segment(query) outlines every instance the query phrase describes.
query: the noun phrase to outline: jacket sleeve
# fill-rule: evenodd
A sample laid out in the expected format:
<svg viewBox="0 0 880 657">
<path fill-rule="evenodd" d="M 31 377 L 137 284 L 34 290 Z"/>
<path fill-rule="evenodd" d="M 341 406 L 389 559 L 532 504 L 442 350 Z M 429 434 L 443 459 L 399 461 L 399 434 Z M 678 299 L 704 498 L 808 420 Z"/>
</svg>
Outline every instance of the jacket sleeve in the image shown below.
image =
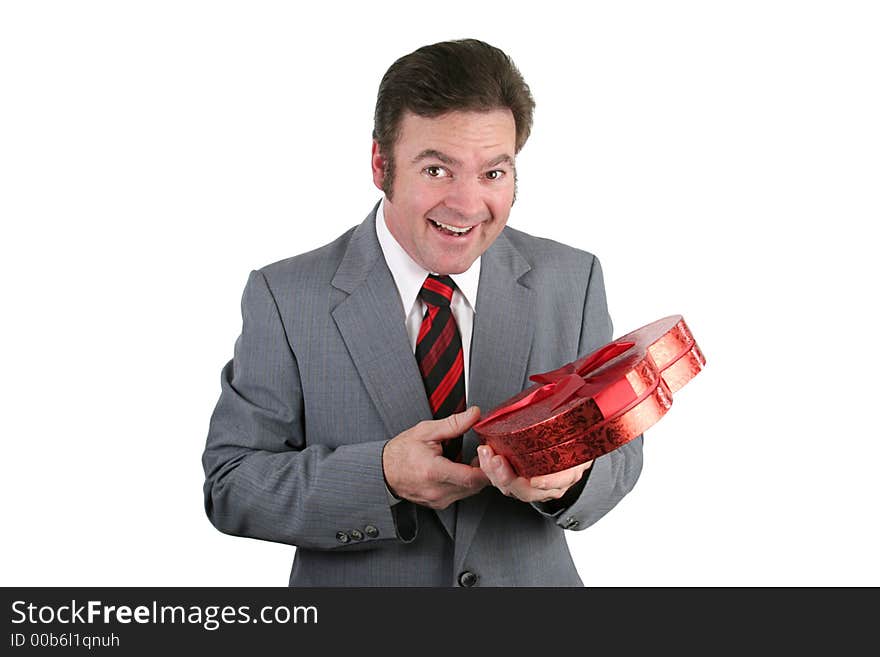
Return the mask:
<svg viewBox="0 0 880 657">
<path fill-rule="evenodd" d="M 533 507 L 546 517 L 553 518 L 558 525 L 564 529 L 583 530 L 596 522 L 612 509 L 634 486 L 641 472 L 643 437 L 640 435 L 613 451 L 595 459 L 591 467 L 577 484 L 571 487 L 561 499 L 548 503 L 533 503 Z M 608 311 L 602 270 L 598 258 L 593 257 L 588 278 L 578 352 L 578 359 L 613 340 L 613 327 Z"/>
<path fill-rule="evenodd" d="M 221 371 L 221 395 L 212 415 L 202 461 L 205 473 L 204 496 L 206 513 L 216 528 L 225 533 L 279 542 L 320 550 L 358 550 L 376 548 L 391 541 L 411 541 L 415 535 L 415 509 L 411 503 L 389 506 L 382 465 L 382 452 L 388 436 L 331 449 L 324 445 L 307 445 L 304 415 L 304 401 L 298 365 L 283 326 L 274 297 L 262 272 L 252 271 L 242 296 L 242 331 L 235 344 L 234 357 Z"/>
</svg>

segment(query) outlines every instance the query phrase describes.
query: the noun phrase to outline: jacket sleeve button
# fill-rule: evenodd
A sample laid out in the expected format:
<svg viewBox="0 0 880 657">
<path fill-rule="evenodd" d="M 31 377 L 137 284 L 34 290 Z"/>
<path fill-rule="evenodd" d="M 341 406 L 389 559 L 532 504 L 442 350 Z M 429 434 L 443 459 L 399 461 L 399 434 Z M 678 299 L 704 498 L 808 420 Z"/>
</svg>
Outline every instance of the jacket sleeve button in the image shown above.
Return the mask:
<svg viewBox="0 0 880 657">
<path fill-rule="evenodd" d="M 478 579 L 477 575 L 470 571 L 465 571 L 460 574 L 458 579 L 459 583 L 462 587 L 473 587 L 476 583 Z"/>
<path fill-rule="evenodd" d="M 359 530 L 357 529 L 353 529 L 349 534 L 352 540 L 359 541 L 364 538 L 364 534 Z"/>
<path fill-rule="evenodd" d="M 375 526 L 371 525 L 367 525 L 364 529 L 366 535 L 371 538 L 376 538 L 379 534 L 379 530 Z"/>
<path fill-rule="evenodd" d="M 349 542 L 349 535 L 344 532 L 340 531 L 336 533 L 336 538 L 339 542 L 344 544 Z"/>
</svg>

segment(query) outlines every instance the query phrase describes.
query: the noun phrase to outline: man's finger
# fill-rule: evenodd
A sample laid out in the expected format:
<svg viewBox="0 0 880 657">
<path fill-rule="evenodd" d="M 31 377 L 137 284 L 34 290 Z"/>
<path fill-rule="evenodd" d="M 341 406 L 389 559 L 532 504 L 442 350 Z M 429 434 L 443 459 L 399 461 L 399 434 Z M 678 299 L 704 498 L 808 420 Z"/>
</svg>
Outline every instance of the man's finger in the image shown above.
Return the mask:
<svg viewBox="0 0 880 657">
<path fill-rule="evenodd" d="M 508 485 L 513 483 L 518 477 L 517 475 L 504 457 L 500 455 L 496 455 L 492 457 L 490 466 L 494 469 L 498 477 L 499 482 L 503 485 Z"/>
<path fill-rule="evenodd" d="M 460 413 L 454 414 L 439 420 L 427 421 L 430 429 L 426 438 L 433 441 L 453 438 L 461 435 L 472 427 L 480 419 L 480 410 L 478 406 L 473 406 Z"/>
<path fill-rule="evenodd" d="M 530 479 L 529 483 L 532 487 L 544 490 L 559 488 L 567 488 L 579 481 L 586 469 L 593 462 L 588 462 L 565 470 L 547 475 L 537 476 Z"/>
<path fill-rule="evenodd" d="M 577 481 L 574 474 L 566 471 L 534 478 L 529 481 L 531 487 L 543 490 L 549 490 L 559 488 L 567 488 Z"/>
<path fill-rule="evenodd" d="M 463 488 L 474 488 L 491 483 L 482 469 L 469 466 L 462 463 L 457 463 L 448 461 L 443 464 L 439 470 L 439 480 L 443 483 L 451 484 Z"/>
<path fill-rule="evenodd" d="M 478 447 L 478 454 L 480 458 L 481 469 L 485 472 L 492 484 L 504 492 L 507 491 L 509 485 L 518 478 L 504 457 L 499 455 L 492 455 L 491 449 L 484 446 Z"/>
</svg>

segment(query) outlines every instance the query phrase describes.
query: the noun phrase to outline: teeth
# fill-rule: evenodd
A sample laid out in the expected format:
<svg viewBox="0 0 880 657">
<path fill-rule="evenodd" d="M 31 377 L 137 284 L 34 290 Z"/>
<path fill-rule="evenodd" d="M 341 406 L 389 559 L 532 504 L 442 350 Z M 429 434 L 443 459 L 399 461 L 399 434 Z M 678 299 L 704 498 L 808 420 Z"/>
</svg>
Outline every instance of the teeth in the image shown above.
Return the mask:
<svg viewBox="0 0 880 657">
<path fill-rule="evenodd" d="M 472 227 L 462 228 L 449 225 L 443 223 L 432 219 L 430 220 L 437 225 L 450 231 L 455 233 L 462 234 L 470 231 Z"/>
</svg>

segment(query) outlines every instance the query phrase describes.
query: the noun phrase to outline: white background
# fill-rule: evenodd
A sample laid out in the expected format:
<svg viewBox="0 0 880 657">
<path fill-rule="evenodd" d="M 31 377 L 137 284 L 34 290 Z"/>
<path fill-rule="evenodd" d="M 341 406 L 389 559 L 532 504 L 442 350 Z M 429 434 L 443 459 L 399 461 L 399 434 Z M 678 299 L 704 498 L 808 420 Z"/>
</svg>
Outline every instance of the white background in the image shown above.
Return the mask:
<svg viewBox="0 0 880 657">
<path fill-rule="evenodd" d="M 394 59 L 429 42 L 475 36 L 505 49 L 519 66 L 537 99 L 534 131 L 518 160 L 520 187 L 510 225 L 594 252 L 603 264 L 616 336 L 668 314 L 683 314 L 709 361 L 705 370 L 676 396 L 671 412 L 646 435 L 644 472 L 634 491 L 599 524 L 568 537 L 583 580 L 592 585 L 880 585 L 878 506 L 876 226 L 880 217 L 880 23 L 874 2 L 439 2 L 388 2 L 318 9 L 301 2 L 5 2 L 0 7 L 0 264 L 2 271 L 2 468 L 0 478 L 3 538 L 0 585 L 286 585 L 293 547 L 217 533 L 203 514 L 201 457 L 223 367 L 241 327 L 239 301 L 249 270 L 324 244 L 362 220 L 379 196 L 369 176 L 370 130 L 378 80 Z"/>
</svg>

